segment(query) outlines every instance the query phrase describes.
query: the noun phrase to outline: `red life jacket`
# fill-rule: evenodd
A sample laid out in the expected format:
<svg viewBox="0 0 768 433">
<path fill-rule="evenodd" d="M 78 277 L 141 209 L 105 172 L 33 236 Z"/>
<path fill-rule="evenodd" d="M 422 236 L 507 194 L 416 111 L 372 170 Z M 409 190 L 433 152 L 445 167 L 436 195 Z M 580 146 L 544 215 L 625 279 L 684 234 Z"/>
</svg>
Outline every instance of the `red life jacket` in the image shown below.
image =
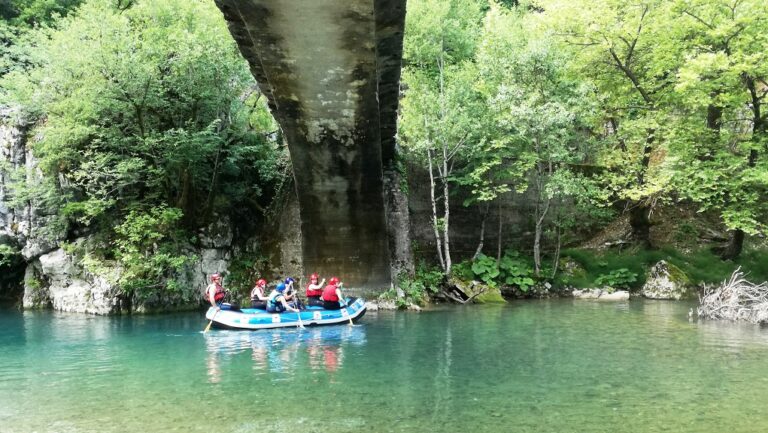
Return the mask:
<svg viewBox="0 0 768 433">
<path fill-rule="evenodd" d="M 264 297 L 264 292 L 263 288 L 259 286 L 255 286 L 251 293 L 251 300 L 254 301 L 259 301 L 260 297 Z"/>
<path fill-rule="evenodd" d="M 329 284 L 324 289 L 322 293 L 322 300 L 327 301 L 331 301 L 336 302 L 340 301 L 336 293 L 337 286 Z"/>
<path fill-rule="evenodd" d="M 221 285 L 219 284 L 215 284 L 214 301 L 217 302 L 222 301 L 225 296 L 225 291 Z M 209 294 L 210 292 L 210 285 L 209 287 Z"/>
<path fill-rule="evenodd" d="M 319 289 L 311 290 L 310 287 L 312 285 L 311 283 L 307 285 L 306 292 L 305 292 L 307 297 L 319 297 L 323 294 L 323 290 Z"/>
</svg>

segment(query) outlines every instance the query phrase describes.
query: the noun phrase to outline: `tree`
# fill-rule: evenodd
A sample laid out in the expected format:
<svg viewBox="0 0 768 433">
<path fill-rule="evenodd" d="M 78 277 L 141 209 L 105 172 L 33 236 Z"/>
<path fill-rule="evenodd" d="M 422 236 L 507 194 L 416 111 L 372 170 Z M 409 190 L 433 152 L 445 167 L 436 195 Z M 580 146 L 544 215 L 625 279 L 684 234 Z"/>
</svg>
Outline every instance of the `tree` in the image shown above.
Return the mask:
<svg viewBox="0 0 768 433">
<path fill-rule="evenodd" d="M 655 202 L 670 193 L 669 174 L 663 164 L 651 164 L 652 156 L 662 148 L 665 119 L 659 108 L 666 104 L 679 60 L 676 50 L 661 51 L 656 48 L 668 30 L 667 9 L 662 1 L 632 1 L 604 0 L 597 3 L 563 2 L 557 1 L 543 2 L 545 11 L 551 11 L 546 18 L 573 56 L 572 64 L 576 74 L 596 84 L 604 114 L 601 125 L 595 125 L 596 130 L 603 126 L 607 133 L 606 139 L 615 143 L 615 147 L 605 147 L 602 162 L 612 169 L 605 176 L 619 199 L 625 200 L 634 239 L 644 245 L 650 245 L 650 213 Z"/>
<path fill-rule="evenodd" d="M 35 38 L 27 50 L 33 60 L 29 68 L 9 72 L 2 80 L 2 100 L 21 105 L 40 120 L 39 141 L 34 144 L 34 152 L 59 202 L 54 204 L 65 217 L 83 231 L 103 236 L 108 241 L 102 255 L 107 258 L 118 256 L 120 243 L 132 230 L 116 230 L 145 220 L 183 221 L 183 227 L 192 230 L 218 215 L 233 214 L 235 221 L 251 221 L 270 203 L 272 190 L 285 163 L 276 128 L 218 9 L 211 2 L 163 1 L 120 2 L 95 0 L 83 4 L 76 12 L 34 32 Z M 163 242 L 173 245 L 180 231 L 168 229 L 154 244 L 135 243 L 135 249 L 149 248 L 157 254 Z M 148 251 L 130 251 L 137 258 Z M 161 215 L 154 213 L 158 208 L 169 210 Z M 24 191 L 16 191 L 15 196 L 24 197 Z"/>
<path fill-rule="evenodd" d="M 470 60 L 473 53 L 481 15 L 479 1 L 470 2 L 427 0 L 410 4 L 405 30 L 410 35 L 404 46 L 405 67 L 402 80 L 407 90 L 402 102 L 401 119 L 400 123 L 404 146 L 426 165 L 430 178 L 430 188 L 432 207 L 432 221 L 440 266 L 446 275 L 450 275 L 452 264 L 450 245 L 450 197 L 454 171 L 459 154 L 471 138 L 475 126 L 472 108 L 478 100 L 477 95 L 471 90 L 474 79 L 474 66 Z M 438 217 L 438 200 L 442 206 L 442 217 Z"/>
<path fill-rule="evenodd" d="M 762 108 L 768 90 L 765 85 L 768 72 L 765 50 L 768 11 L 762 2 L 748 1 L 709 1 L 689 0 L 674 2 L 675 23 L 674 43 L 684 48 L 687 62 L 680 69 L 675 89 L 677 98 L 675 107 L 681 120 L 677 127 L 676 152 L 680 162 L 677 169 L 683 195 L 699 204 L 702 210 L 717 210 L 731 233 L 729 242 L 721 252 L 724 259 L 734 259 L 741 253 L 745 235 L 762 233 L 765 229 L 765 207 L 762 198 L 768 189 L 765 180 L 765 164 L 759 156 L 766 146 L 766 114 Z"/>
<path fill-rule="evenodd" d="M 557 242 L 555 258 L 556 263 L 559 249 L 559 218 L 550 218 L 552 210 L 568 198 L 586 200 L 586 188 L 577 186 L 586 181 L 574 168 L 586 162 L 592 149 L 586 130 L 591 108 L 589 96 L 591 89 L 569 78 L 566 71 L 567 58 L 555 47 L 547 34 L 536 34 L 532 26 L 535 22 L 527 20 L 528 15 L 510 12 L 493 5 L 486 18 L 481 46 L 476 59 L 482 71 L 482 85 L 495 127 L 494 147 L 476 153 L 487 162 L 477 165 L 473 173 L 498 163 L 500 169 L 494 168 L 496 185 L 516 185 L 519 191 L 531 190 L 535 198 L 533 219 L 534 231 L 533 252 L 535 274 L 541 277 L 542 263 L 542 242 L 548 219 L 555 221 Z M 487 195 L 498 191 L 491 188 L 480 188 L 480 192 Z"/>
</svg>

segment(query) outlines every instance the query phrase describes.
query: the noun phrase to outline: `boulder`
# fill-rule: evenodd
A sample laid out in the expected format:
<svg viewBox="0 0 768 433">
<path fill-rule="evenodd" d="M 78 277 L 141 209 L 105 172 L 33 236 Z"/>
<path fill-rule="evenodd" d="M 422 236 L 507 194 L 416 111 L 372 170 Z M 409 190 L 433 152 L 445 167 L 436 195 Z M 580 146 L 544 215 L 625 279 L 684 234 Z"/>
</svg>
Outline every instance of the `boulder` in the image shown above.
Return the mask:
<svg viewBox="0 0 768 433">
<path fill-rule="evenodd" d="M 450 291 L 454 292 L 453 296 L 466 302 L 471 301 L 478 304 L 493 303 L 504 303 L 508 302 L 502 296 L 499 288 L 495 288 L 475 280 L 465 280 L 452 276 L 447 283 Z"/>
<path fill-rule="evenodd" d="M 673 300 L 692 299 L 696 297 L 696 292 L 687 275 L 680 269 L 674 265 L 663 260 L 661 260 L 650 269 L 646 282 L 641 291 L 641 295 L 647 298 L 654 299 L 669 299 Z"/>
</svg>

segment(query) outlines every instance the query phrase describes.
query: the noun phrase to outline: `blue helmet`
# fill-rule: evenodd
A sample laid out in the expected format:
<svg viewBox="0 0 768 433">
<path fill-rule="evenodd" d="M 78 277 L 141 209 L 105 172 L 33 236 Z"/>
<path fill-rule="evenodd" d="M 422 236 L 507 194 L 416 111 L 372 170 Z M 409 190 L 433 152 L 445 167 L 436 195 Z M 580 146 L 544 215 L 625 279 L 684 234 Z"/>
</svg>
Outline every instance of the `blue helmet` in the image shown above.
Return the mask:
<svg viewBox="0 0 768 433">
<path fill-rule="evenodd" d="M 286 286 L 284 283 L 278 283 L 276 287 L 276 290 L 279 292 L 283 292 L 285 290 Z"/>
<path fill-rule="evenodd" d="M 287 285 L 294 282 L 295 280 L 291 277 L 289 277 L 285 279 L 285 285 Z"/>
</svg>

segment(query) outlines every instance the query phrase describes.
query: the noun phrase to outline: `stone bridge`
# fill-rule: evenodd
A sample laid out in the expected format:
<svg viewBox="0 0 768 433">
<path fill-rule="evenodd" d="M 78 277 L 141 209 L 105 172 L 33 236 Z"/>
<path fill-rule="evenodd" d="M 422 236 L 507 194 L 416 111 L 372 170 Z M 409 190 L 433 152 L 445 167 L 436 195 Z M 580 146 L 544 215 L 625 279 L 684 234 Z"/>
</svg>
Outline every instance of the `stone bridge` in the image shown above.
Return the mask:
<svg viewBox="0 0 768 433">
<path fill-rule="evenodd" d="M 405 0 L 216 0 L 234 37 L 286 138 L 291 157 L 300 211 L 304 273 L 318 272 L 325 276 L 338 275 L 350 286 L 367 289 L 389 288 L 394 272 L 410 263 L 406 201 L 398 192 L 399 186 L 394 162 L 396 123 L 405 11 Z"/>
</svg>

